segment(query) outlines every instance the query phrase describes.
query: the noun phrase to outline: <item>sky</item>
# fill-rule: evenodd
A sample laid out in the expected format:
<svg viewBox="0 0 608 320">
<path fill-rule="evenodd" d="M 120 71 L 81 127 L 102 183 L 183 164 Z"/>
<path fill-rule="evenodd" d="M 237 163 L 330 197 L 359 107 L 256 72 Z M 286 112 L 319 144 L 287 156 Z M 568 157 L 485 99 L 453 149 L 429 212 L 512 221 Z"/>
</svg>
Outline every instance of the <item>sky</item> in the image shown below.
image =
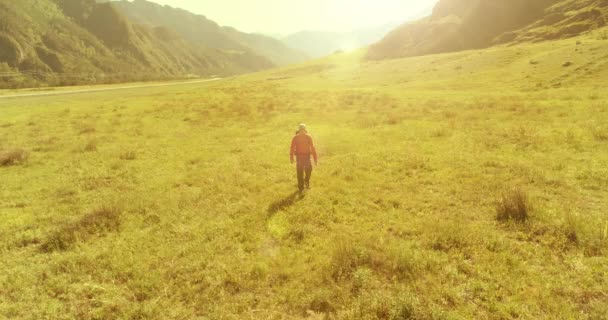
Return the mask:
<svg viewBox="0 0 608 320">
<path fill-rule="evenodd" d="M 234 27 L 242 31 L 284 35 L 295 32 L 305 30 L 338 31 L 351 31 L 363 27 L 378 26 L 389 23 L 403 21 L 432 7 L 439 0 L 149 0 L 154 2 L 184 9 L 205 16 L 221 25 Z"/>
</svg>

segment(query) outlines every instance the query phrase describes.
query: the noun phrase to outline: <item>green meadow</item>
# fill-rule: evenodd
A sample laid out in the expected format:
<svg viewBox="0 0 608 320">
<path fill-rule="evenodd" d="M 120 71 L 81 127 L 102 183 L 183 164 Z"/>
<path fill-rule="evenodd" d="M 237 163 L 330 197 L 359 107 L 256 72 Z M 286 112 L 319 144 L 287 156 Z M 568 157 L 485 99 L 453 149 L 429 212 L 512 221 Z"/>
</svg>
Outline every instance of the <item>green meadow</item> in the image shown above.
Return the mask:
<svg viewBox="0 0 608 320">
<path fill-rule="evenodd" d="M 206 83 L 19 99 L 0 99 L 0 318 L 13 319 L 605 319 L 608 312 L 608 63 L 608 43 L 598 32 L 568 40 L 393 60 L 363 61 L 364 52 L 343 53 L 305 64 Z M 302 195 L 296 194 L 295 170 L 289 162 L 289 143 L 299 123 L 307 123 L 321 159 L 313 174 L 311 190 Z"/>
</svg>

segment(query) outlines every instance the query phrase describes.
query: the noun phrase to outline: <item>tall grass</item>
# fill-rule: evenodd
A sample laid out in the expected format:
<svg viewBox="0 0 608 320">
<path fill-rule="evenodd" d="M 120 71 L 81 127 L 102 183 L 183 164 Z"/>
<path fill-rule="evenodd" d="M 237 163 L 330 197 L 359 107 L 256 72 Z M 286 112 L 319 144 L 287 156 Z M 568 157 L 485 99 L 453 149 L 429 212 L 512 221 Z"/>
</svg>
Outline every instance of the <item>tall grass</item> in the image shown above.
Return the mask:
<svg viewBox="0 0 608 320">
<path fill-rule="evenodd" d="M 505 221 L 526 222 L 530 217 L 530 209 L 531 209 L 528 196 L 522 189 L 516 189 L 504 194 L 496 204 L 496 219 L 500 221 Z"/>
<path fill-rule="evenodd" d="M 32 159 L 0 167 L 0 318 L 17 319 L 500 319 L 603 319 L 608 312 L 605 300 L 608 227 L 606 221 L 606 172 L 608 155 L 601 137 L 593 135 L 592 127 L 603 128 L 604 92 L 597 87 L 606 64 L 579 70 L 593 55 L 583 42 L 568 75 L 577 81 L 560 79 L 562 89 L 542 89 L 563 75 L 564 55 L 572 53 L 572 41 L 442 55 L 368 63 L 352 55 L 347 61 L 335 56 L 320 78 L 315 68 L 297 70 L 289 79 L 270 81 L 267 73 L 203 84 L 0 101 L 0 147 L 20 146 Z M 301 122 L 308 123 L 322 162 L 313 172 L 313 189 L 299 198 L 287 152 L 294 128 Z M 121 206 L 94 207 L 102 199 L 114 199 L 120 194 Z M 511 186 L 521 186 L 513 192 L 501 192 Z"/>
</svg>

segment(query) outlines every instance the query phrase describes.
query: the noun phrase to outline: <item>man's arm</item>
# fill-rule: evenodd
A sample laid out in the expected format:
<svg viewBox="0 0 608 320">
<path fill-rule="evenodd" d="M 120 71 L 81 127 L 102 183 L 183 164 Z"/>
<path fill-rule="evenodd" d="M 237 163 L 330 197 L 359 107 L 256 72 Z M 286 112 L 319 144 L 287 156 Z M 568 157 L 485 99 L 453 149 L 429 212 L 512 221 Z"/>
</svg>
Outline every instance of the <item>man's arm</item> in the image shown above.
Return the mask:
<svg viewBox="0 0 608 320">
<path fill-rule="evenodd" d="M 290 150 L 290 162 L 293 163 L 294 161 L 294 155 L 296 151 L 296 147 L 295 136 L 292 140 Z"/>
<path fill-rule="evenodd" d="M 310 151 L 313 157 L 315 164 L 318 164 L 318 158 L 317 154 L 313 141 L 312 137 L 310 137 Z"/>
</svg>

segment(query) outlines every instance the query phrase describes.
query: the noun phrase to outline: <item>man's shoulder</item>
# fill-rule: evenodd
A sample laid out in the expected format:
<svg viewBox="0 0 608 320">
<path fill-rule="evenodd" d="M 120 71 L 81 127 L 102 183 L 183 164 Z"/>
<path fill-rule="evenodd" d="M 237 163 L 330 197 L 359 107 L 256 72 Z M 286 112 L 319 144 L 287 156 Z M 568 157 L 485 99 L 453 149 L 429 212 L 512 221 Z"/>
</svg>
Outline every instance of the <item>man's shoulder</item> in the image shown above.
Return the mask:
<svg viewBox="0 0 608 320">
<path fill-rule="evenodd" d="M 307 141 L 312 141 L 312 136 L 308 134 L 303 134 L 305 135 L 297 135 L 293 137 L 292 141 L 298 141 L 302 142 Z"/>
<path fill-rule="evenodd" d="M 296 135 L 295 135 L 293 139 L 307 139 L 312 138 L 312 136 L 308 134 L 298 134 Z"/>
</svg>

